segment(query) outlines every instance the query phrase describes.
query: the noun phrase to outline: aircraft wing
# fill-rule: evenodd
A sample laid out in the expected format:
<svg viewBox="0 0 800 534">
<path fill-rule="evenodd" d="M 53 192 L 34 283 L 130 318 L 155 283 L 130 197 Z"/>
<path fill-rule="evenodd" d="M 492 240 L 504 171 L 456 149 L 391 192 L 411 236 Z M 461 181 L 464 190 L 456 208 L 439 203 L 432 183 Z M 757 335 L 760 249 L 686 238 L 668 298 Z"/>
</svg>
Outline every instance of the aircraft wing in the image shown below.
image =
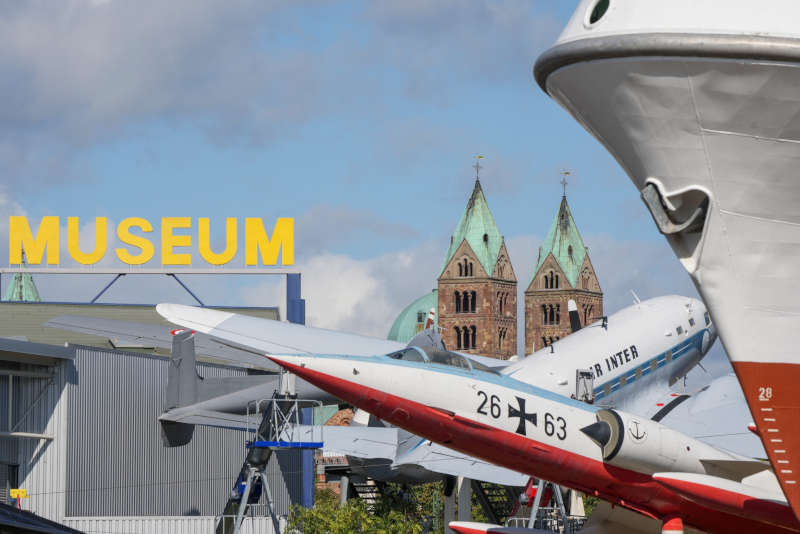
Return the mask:
<svg viewBox="0 0 800 534">
<path fill-rule="evenodd" d="M 43 326 L 104 337 L 116 348 L 160 348 L 170 352 L 172 345 L 172 338 L 169 327 L 165 326 L 78 315 L 62 315 L 45 322 Z M 197 354 L 214 358 L 242 367 L 278 371 L 279 367 L 259 354 L 221 343 L 205 334 L 196 334 L 195 339 L 195 350 Z"/>
<path fill-rule="evenodd" d="M 164 303 L 156 305 L 156 311 L 167 320 L 175 324 L 206 334 L 216 341 L 232 347 L 245 348 L 267 354 L 344 354 L 362 356 L 386 354 L 407 347 L 404 343 L 356 334 L 264 319 L 210 309 L 177 304 Z M 498 360 L 493 358 L 464 354 L 464 356 L 494 368 L 504 367 L 508 362 Z"/>
<path fill-rule="evenodd" d="M 706 386 L 697 391 L 689 393 L 680 393 L 668 388 L 665 384 L 656 385 L 648 390 L 634 396 L 621 399 L 614 407 L 650 418 L 678 431 L 714 446 L 751 458 L 765 458 L 766 454 L 759 438 L 748 430 L 748 425 L 752 423 L 752 417 L 737 379 L 733 374 L 716 378 Z"/>
<path fill-rule="evenodd" d="M 750 458 L 767 458 L 760 438 L 747 429 L 753 420 L 739 383 L 735 375 L 731 374 L 717 378 L 700 391 L 675 406 L 661 419 L 661 423 L 681 432 L 717 447 L 731 451 Z"/>
<path fill-rule="evenodd" d="M 430 471 L 456 476 L 462 476 L 476 480 L 509 486 L 526 486 L 529 476 L 474 458 L 421 438 L 416 438 L 420 440 L 408 451 L 398 456 L 395 460 L 395 465 L 418 465 Z"/>
<path fill-rule="evenodd" d="M 363 355 L 385 354 L 405 347 L 403 343 L 360 335 L 264 319 L 210 309 L 176 304 L 163 304 L 156 305 L 156 311 L 167 320 L 178 325 L 212 336 L 213 338 L 268 354 L 279 353 L 317 353 Z"/>
</svg>

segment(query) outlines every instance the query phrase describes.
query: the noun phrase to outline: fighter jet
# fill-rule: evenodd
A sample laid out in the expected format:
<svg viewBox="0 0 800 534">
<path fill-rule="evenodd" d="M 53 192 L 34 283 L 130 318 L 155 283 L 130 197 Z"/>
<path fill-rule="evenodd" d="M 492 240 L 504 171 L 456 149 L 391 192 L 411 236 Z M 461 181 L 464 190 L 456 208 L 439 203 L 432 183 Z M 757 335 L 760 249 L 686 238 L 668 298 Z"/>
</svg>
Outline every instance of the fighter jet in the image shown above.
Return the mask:
<svg viewBox="0 0 800 534">
<path fill-rule="evenodd" d="M 758 438 L 746 429 L 752 420 L 746 413 L 745 403 L 737 384 L 725 377 L 717 379 L 692 396 L 689 392 L 677 393 L 669 387 L 699 363 L 716 338 L 716 330 L 702 303 L 695 299 L 673 295 L 644 300 L 600 320 L 520 361 L 512 362 L 463 354 L 468 359 L 547 390 L 607 407 L 617 407 L 657 420 L 716 445 L 750 456 L 764 456 Z M 405 349 L 403 344 L 344 333 L 284 324 L 212 310 L 174 304 L 159 304 L 156 310 L 169 321 L 193 330 L 218 344 L 241 347 L 249 342 L 252 347 L 247 354 L 248 362 L 258 354 L 281 353 L 276 338 L 293 353 L 318 353 L 329 336 L 334 349 L 348 354 L 366 356 Z M 190 402 L 173 407 L 162 415 L 162 420 L 202 425 L 216 401 L 210 398 L 199 406 Z M 76 317 L 54 320 L 55 324 L 76 326 L 75 321 L 87 321 Z M 297 388 L 305 394 L 314 395 L 312 387 L 299 379 Z M 438 458 L 430 464 L 441 466 L 448 464 Z M 408 442 L 409 449 L 418 450 L 418 442 Z M 429 339 L 416 345 L 435 345 Z M 284 325 L 290 327 L 290 333 L 280 331 Z M 376 352 L 376 345 L 390 348 Z"/>
<path fill-rule="evenodd" d="M 798 429 L 800 366 L 796 334 L 800 325 L 800 286 L 796 280 L 800 259 L 800 182 L 797 178 L 797 164 L 800 159 L 800 25 L 800 4 L 795 0 L 700 2 L 693 0 L 582 0 L 555 44 L 538 58 L 533 73 L 539 85 L 607 148 L 637 188 L 659 231 L 663 233 L 708 305 L 742 387 L 767 454 L 795 511 L 800 513 L 800 433 Z"/>
<path fill-rule="evenodd" d="M 684 524 L 706 531 L 736 533 L 766 532 L 771 533 L 799 532 L 800 526 L 767 464 L 713 447 L 648 419 L 618 410 L 597 407 L 532 386 L 448 351 L 412 347 L 381 357 L 329 355 L 272 355 L 268 358 L 305 380 L 386 421 L 435 442 L 504 467 L 575 489 L 663 522 L 663 532 L 682 532 Z"/>
</svg>

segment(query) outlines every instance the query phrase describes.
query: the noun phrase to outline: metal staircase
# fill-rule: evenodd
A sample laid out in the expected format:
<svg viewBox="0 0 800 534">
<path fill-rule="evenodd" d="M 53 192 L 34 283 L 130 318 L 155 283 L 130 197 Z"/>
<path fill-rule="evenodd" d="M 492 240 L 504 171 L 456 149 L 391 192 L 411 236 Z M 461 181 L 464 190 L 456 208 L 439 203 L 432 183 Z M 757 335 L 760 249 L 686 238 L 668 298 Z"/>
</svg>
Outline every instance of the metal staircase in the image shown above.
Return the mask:
<svg viewBox="0 0 800 534">
<path fill-rule="evenodd" d="M 519 502 L 519 497 L 522 492 L 522 488 L 504 486 L 475 480 L 471 480 L 472 489 L 489 521 L 498 524 L 504 524 L 507 518 L 511 516 L 515 512 Z"/>
<path fill-rule="evenodd" d="M 357 497 L 363 501 L 369 506 L 371 507 L 378 503 L 382 495 L 382 487 L 372 479 L 366 479 L 365 481 L 360 483 L 356 482 L 351 482 L 351 487 Z"/>
</svg>

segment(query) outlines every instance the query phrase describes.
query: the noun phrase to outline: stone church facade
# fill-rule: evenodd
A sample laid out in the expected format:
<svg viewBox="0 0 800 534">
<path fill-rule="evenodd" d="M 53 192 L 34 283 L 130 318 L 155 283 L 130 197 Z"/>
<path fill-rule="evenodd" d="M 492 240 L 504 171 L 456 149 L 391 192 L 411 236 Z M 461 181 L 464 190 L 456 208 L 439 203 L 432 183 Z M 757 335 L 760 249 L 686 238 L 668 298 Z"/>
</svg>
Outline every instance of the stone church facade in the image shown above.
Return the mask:
<svg viewBox="0 0 800 534">
<path fill-rule="evenodd" d="M 439 329 L 446 346 L 450 349 L 502 359 L 507 359 L 517 353 L 517 280 L 503 238 L 498 229 L 487 203 L 479 180 L 476 180 L 472 194 L 451 241 L 437 284 L 438 293 L 437 314 Z"/>
<path fill-rule="evenodd" d="M 603 317 L 603 294 L 586 247 L 581 237 L 564 196 L 547 236 L 540 247 L 537 265 L 525 291 L 525 355 L 539 350 L 570 334 L 570 323 L 567 308 L 570 298 L 576 302 L 582 327 Z"/>
<path fill-rule="evenodd" d="M 490 210 L 478 178 L 453 235 L 433 292 L 414 301 L 399 315 L 389 334 L 390 339 L 407 342 L 421 330 L 430 311 L 435 309 L 435 324 L 448 349 L 506 360 L 517 354 L 517 279 L 503 238 Z M 603 317 L 603 295 L 593 266 L 564 196 L 546 239 L 540 247 L 538 261 L 524 294 L 525 356 L 570 334 L 570 324 L 567 308 L 569 299 L 576 300 L 582 326 Z"/>
</svg>

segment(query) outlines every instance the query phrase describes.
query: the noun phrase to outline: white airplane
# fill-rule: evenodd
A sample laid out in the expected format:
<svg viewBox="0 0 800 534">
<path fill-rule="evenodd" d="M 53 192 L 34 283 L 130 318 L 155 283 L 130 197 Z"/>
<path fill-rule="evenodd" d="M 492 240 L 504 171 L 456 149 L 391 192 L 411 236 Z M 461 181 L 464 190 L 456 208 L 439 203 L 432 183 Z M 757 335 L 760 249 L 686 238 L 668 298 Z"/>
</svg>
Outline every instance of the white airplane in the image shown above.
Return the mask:
<svg viewBox="0 0 800 534">
<path fill-rule="evenodd" d="M 795 394 L 800 378 L 797 333 L 800 322 L 800 284 L 796 283 L 800 259 L 800 180 L 796 177 L 800 151 L 800 33 L 800 4 L 795 0 L 728 0 L 722 3 L 708 0 L 582 0 L 557 42 L 538 59 L 533 72 L 540 86 L 603 144 L 618 161 L 640 193 L 655 222 L 694 281 L 709 309 L 742 387 L 767 454 L 795 511 L 800 513 L 800 428 L 796 422 L 800 411 L 800 397 Z"/>
<path fill-rule="evenodd" d="M 746 429 L 751 422 L 738 384 L 726 377 L 716 379 L 696 394 L 677 393 L 669 387 L 697 364 L 714 342 L 717 334 L 702 302 L 686 297 L 665 296 L 642 301 L 590 325 L 518 362 L 510 362 L 464 354 L 469 359 L 527 383 L 567 396 L 609 407 L 619 407 L 662 422 L 708 442 L 748 456 L 761 457 L 764 453 L 757 437 Z M 328 339 L 333 350 L 348 354 L 366 356 L 406 349 L 401 343 L 265 320 L 212 310 L 173 304 L 159 304 L 156 310 L 168 320 L 228 346 L 245 346 L 249 343 L 264 354 L 322 352 Z M 217 401 L 213 398 L 200 405 L 186 404 L 162 414 L 162 420 L 202 425 Z M 74 328 L 86 318 L 57 318 L 52 325 Z M 313 397 L 318 394 L 298 380 L 302 393 Z M 450 462 L 453 466 L 447 474 L 464 474 L 460 465 Z M 345 445 L 331 434 L 331 446 L 341 447 Z M 418 442 L 409 442 L 407 449 L 416 450 Z M 347 447 L 348 454 L 356 455 L 357 447 Z M 428 464 L 447 465 L 438 458 Z M 399 446 L 395 458 L 405 457 Z M 252 399 L 255 391 L 241 393 Z M 261 388 L 274 388 L 274 380 Z M 248 361 L 257 356 L 248 351 Z"/>
<path fill-rule="evenodd" d="M 779 484 L 766 463 L 723 451 L 642 417 L 617 410 L 597 407 L 538 388 L 470 361 L 458 354 L 431 348 L 410 347 L 397 353 L 376 357 L 329 355 L 272 355 L 268 357 L 303 379 L 390 423 L 458 451 L 598 497 L 663 522 L 663 532 L 683 532 L 683 524 L 706 531 L 735 533 L 775 533 L 800 532 L 800 525 L 780 490 Z"/>
</svg>

